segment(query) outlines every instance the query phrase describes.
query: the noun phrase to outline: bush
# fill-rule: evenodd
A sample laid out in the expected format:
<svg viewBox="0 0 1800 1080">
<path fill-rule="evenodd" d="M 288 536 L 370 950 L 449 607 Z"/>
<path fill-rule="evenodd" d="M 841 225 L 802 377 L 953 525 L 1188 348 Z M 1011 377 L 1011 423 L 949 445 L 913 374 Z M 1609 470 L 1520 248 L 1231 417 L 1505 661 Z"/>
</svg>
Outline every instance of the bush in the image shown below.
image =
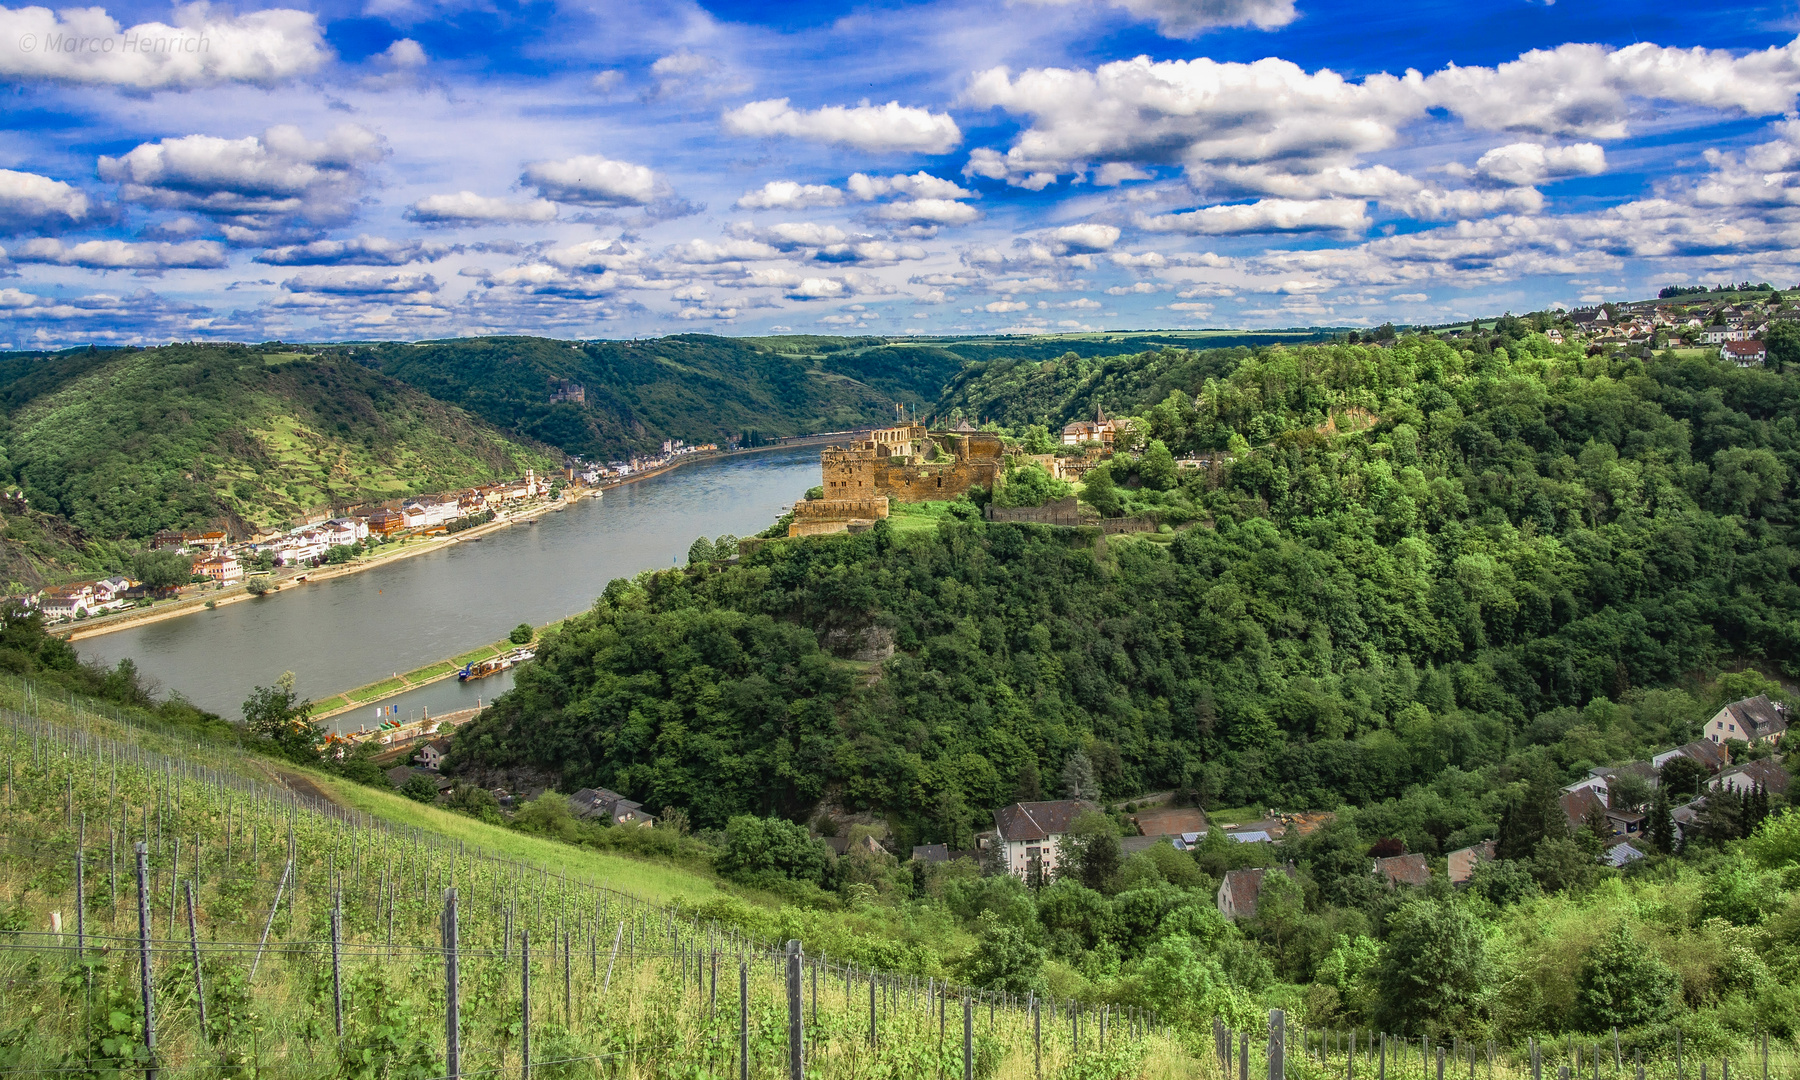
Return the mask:
<svg viewBox="0 0 1800 1080">
<path fill-rule="evenodd" d="M 833 856 L 826 844 L 811 837 L 804 827 L 774 817 L 762 818 L 739 814 L 727 823 L 725 849 L 715 858 L 715 869 L 723 876 L 737 881 L 766 887 L 781 879 L 823 886 L 827 879 Z"/>
<path fill-rule="evenodd" d="M 520 623 L 509 634 L 509 641 L 514 644 L 521 645 L 530 643 L 535 638 L 535 630 L 529 623 Z"/>
<path fill-rule="evenodd" d="M 438 791 L 436 781 L 429 775 L 422 773 L 414 773 L 399 790 L 401 794 L 420 803 L 431 804 L 436 802 Z"/>
<path fill-rule="evenodd" d="M 1672 1016 L 1681 978 L 1633 936 L 1627 925 L 1620 923 L 1590 951 L 1577 976 L 1576 1001 L 1579 1021 L 1589 1032 L 1603 1032 L 1612 1027 L 1628 1028 L 1665 1022 Z"/>
</svg>

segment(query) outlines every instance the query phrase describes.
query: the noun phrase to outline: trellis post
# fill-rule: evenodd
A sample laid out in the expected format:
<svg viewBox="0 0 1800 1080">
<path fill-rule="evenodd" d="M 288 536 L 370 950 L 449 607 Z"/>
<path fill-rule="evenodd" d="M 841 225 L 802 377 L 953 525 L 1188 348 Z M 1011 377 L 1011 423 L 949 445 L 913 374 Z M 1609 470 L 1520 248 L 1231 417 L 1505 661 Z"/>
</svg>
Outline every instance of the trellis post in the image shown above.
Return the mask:
<svg viewBox="0 0 1800 1080">
<path fill-rule="evenodd" d="M 156 1057 L 155 1024 L 149 913 L 148 868 L 148 850 L 146 842 L 137 842 L 135 846 L 137 883 L 138 887 L 137 902 L 139 916 L 140 986 L 144 1012 L 144 1044 L 148 1059 L 145 1071 L 146 1080 L 154 1080 L 157 1074 Z"/>
</svg>

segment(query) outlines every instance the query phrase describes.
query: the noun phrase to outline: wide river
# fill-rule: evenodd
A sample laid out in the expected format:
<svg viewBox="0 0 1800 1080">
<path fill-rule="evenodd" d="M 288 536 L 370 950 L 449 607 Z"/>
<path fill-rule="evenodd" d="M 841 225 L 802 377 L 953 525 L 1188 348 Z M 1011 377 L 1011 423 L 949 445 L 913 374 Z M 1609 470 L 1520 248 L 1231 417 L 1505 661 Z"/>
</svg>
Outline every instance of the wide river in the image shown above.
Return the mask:
<svg viewBox="0 0 1800 1080">
<path fill-rule="evenodd" d="M 127 656 L 165 691 L 177 691 L 202 708 L 235 720 L 250 689 L 293 670 L 302 696 L 324 697 L 499 640 L 520 623 L 540 625 L 589 608 L 609 580 L 683 562 L 695 537 L 758 533 L 821 479 L 818 446 L 765 451 L 686 464 L 663 475 L 620 486 L 541 517 L 536 525 L 522 524 L 356 574 L 289 588 L 273 595 L 77 642 L 83 657 L 111 666 Z M 384 701 L 405 718 L 425 709 L 435 715 L 486 701 L 511 685 L 509 673 L 465 684 L 449 679 Z M 374 723 L 374 707 L 335 716 L 328 725 L 341 730 Z"/>
</svg>

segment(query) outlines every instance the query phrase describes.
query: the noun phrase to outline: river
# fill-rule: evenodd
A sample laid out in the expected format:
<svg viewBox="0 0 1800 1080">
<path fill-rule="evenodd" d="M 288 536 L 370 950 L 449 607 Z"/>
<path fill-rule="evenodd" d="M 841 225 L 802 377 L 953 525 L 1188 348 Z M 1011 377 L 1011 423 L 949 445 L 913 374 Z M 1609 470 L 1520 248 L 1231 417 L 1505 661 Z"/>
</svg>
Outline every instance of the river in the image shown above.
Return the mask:
<svg viewBox="0 0 1800 1080">
<path fill-rule="evenodd" d="M 683 562 L 696 536 L 754 535 L 821 479 L 819 447 L 810 445 L 688 463 L 666 474 L 628 483 L 541 517 L 536 525 L 522 524 L 356 574 L 283 589 L 269 596 L 76 642 L 83 658 L 110 666 L 128 656 L 160 690 L 178 692 L 200 707 L 235 720 L 250 689 L 293 671 L 301 695 L 321 698 L 500 640 L 518 623 L 543 624 L 588 609 L 609 580 Z M 435 715 L 489 700 L 511 684 L 509 673 L 466 684 L 450 679 L 383 701 L 405 718 L 425 708 Z M 334 716 L 327 725 L 340 730 L 374 722 L 374 707 Z"/>
</svg>

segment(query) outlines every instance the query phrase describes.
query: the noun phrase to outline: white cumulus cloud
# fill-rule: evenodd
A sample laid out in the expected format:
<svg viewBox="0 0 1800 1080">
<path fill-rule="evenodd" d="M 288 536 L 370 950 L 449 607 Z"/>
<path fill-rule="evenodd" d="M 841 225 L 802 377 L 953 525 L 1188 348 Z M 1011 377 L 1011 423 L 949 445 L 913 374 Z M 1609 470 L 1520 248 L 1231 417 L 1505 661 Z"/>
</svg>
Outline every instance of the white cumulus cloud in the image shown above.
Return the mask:
<svg viewBox="0 0 1800 1080">
<path fill-rule="evenodd" d="M 558 215 L 556 205 L 545 198 L 517 201 L 494 197 L 485 197 L 466 190 L 452 194 L 440 194 L 428 196 L 412 204 L 405 213 L 408 218 L 424 224 L 445 225 L 534 222 L 551 221 Z"/>
<path fill-rule="evenodd" d="M 845 192 L 828 185 L 807 185 L 788 180 L 766 182 L 762 188 L 747 192 L 736 201 L 737 208 L 751 210 L 800 210 L 816 207 L 833 207 L 843 205 Z"/>
<path fill-rule="evenodd" d="M 883 204 L 874 211 L 874 216 L 884 221 L 902 224 L 955 226 L 967 224 L 979 218 L 981 214 L 976 208 L 965 203 L 944 199 L 909 199 Z"/>
<path fill-rule="evenodd" d="M 357 124 L 342 124 L 317 141 L 308 139 L 298 127 L 277 125 L 256 136 L 234 139 L 195 135 L 142 144 L 118 158 L 102 156 L 97 164 L 101 178 L 120 184 L 124 200 L 160 209 L 195 213 L 220 222 L 233 242 L 253 242 L 300 226 L 325 227 L 351 220 L 368 179 L 365 169 L 385 156 L 379 136 Z"/>
<path fill-rule="evenodd" d="M 521 178 L 522 183 L 537 188 L 541 195 L 556 202 L 601 207 L 644 206 L 671 195 L 670 187 L 650 168 L 597 155 L 582 155 L 560 160 L 535 162 L 527 165 Z"/>
<path fill-rule="evenodd" d="M 397 266 L 419 261 L 431 261 L 461 249 L 420 240 L 400 241 L 365 234 L 346 240 L 320 240 L 303 244 L 282 246 L 266 250 L 256 256 L 254 262 L 271 265 L 292 266 L 364 265 Z"/>
<path fill-rule="evenodd" d="M 82 225 L 89 216 L 91 207 L 87 195 L 67 183 L 29 172 L 0 169 L 0 235 L 40 231 L 49 232 Z"/>
<path fill-rule="evenodd" d="M 947 113 L 932 113 L 926 109 L 904 106 L 894 100 L 884 105 L 828 106 L 812 110 L 794 110 L 786 97 L 753 102 L 726 112 L 722 118 L 723 127 L 732 134 L 762 137 L 783 136 L 834 145 L 842 145 L 873 152 L 898 152 L 942 153 L 961 143 L 960 128 Z"/>
<path fill-rule="evenodd" d="M 1606 170 L 1604 149 L 1595 143 L 1581 143 L 1565 146 L 1546 146 L 1533 142 L 1517 142 L 1489 150 L 1477 161 L 1475 172 L 1484 178 L 1498 183 L 1519 186 L 1534 186 L 1553 178 L 1582 175 L 1598 175 Z"/>
<path fill-rule="evenodd" d="M 870 176 L 859 172 L 851 175 L 845 183 L 849 193 L 859 200 L 870 201 L 891 196 L 940 199 L 960 199 L 972 197 L 973 193 L 952 181 L 940 178 L 921 170 L 917 174 L 907 175 L 899 174 L 888 177 Z"/>
<path fill-rule="evenodd" d="M 1040 238 L 1055 255 L 1094 254 L 1110 251 L 1120 238 L 1121 228 L 1101 223 L 1081 223 L 1052 229 Z"/>
<path fill-rule="evenodd" d="M 0 77 L 47 80 L 141 90 L 194 88 L 225 83 L 245 83 L 270 86 L 315 73 L 334 57 L 316 17 L 310 12 L 276 7 L 236 16 L 202 2 L 176 7 L 175 26 L 153 21 L 124 27 L 101 7 L 68 7 L 54 13 L 45 7 L 0 8 Z"/>
<path fill-rule="evenodd" d="M 1725 50 L 1665 47 L 1643 42 L 1617 49 L 1601 45 L 1570 43 L 1547 50 L 1533 50 L 1495 68 L 1451 66 L 1425 80 L 1430 103 L 1450 109 L 1472 127 L 1613 139 L 1627 135 L 1632 100 L 1664 101 L 1759 116 L 1789 112 L 1800 89 L 1800 40 L 1739 57 Z"/>
<path fill-rule="evenodd" d="M 1265 199 L 1252 203 L 1211 206 L 1192 211 L 1160 215 L 1137 215 L 1136 224 L 1147 231 L 1184 233 L 1204 235 L 1280 232 L 1333 231 L 1351 233 L 1365 231 L 1371 224 L 1365 201 L 1349 199 L 1301 200 Z"/>
<path fill-rule="evenodd" d="M 224 245 L 210 241 L 194 241 L 185 243 L 137 242 L 118 240 L 89 240 L 67 245 L 58 239 L 41 238 L 32 240 L 5 253 L 13 262 L 38 263 L 102 270 L 128 270 L 151 271 L 179 268 L 217 269 L 227 265 Z"/>
</svg>

